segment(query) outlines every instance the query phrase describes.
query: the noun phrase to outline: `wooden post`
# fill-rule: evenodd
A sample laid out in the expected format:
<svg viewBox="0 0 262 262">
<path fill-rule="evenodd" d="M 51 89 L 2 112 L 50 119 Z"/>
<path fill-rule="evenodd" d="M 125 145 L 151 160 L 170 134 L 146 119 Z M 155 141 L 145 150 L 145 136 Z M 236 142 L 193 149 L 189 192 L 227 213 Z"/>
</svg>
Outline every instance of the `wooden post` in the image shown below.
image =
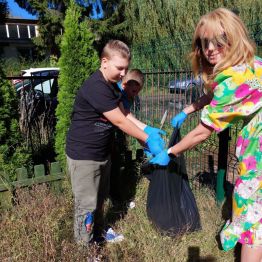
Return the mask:
<svg viewBox="0 0 262 262">
<path fill-rule="evenodd" d="M 52 162 L 51 164 L 50 171 L 50 175 L 54 176 L 61 175 L 62 171 L 62 169 L 59 162 Z M 62 191 L 62 181 L 60 180 L 55 180 L 57 181 L 53 181 L 50 183 L 51 189 L 52 191 L 56 193 L 61 193 Z"/>
<path fill-rule="evenodd" d="M 0 172 L 0 210 L 3 209 L 5 210 L 8 209 L 12 208 L 13 190 L 11 185 L 9 181 L 9 178 L 7 174 L 3 172 Z"/>
<path fill-rule="evenodd" d="M 45 169 L 43 164 L 39 164 L 41 165 L 35 165 L 34 168 L 34 177 L 38 177 L 45 176 Z"/>
<path fill-rule="evenodd" d="M 143 149 L 137 149 L 136 152 L 136 161 L 140 162 L 139 163 L 143 161 L 144 157 L 144 153 Z"/>
<path fill-rule="evenodd" d="M 23 180 L 28 178 L 28 173 L 26 168 L 24 167 L 20 167 L 22 168 L 17 168 L 16 170 L 17 180 Z"/>
<path fill-rule="evenodd" d="M 228 160 L 228 150 L 230 137 L 229 134 L 229 128 L 228 128 L 218 134 L 219 139 L 219 143 L 218 162 L 217 181 L 216 192 L 217 199 L 216 199 L 218 203 L 222 203 L 225 197 L 225 186 L 227 170 Z M 220 180 L 223 179 L 223 181 Z"/>
</svg>

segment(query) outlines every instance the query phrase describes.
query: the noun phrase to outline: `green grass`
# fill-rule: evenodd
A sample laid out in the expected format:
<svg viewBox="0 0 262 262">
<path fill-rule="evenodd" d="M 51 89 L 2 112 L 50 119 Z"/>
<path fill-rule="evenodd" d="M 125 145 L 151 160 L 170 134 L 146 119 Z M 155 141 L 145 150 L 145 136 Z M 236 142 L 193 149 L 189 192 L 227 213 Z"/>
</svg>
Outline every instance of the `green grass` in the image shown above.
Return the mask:
<svg viewBox="0 0 262 262">
<path fill-rule="evenodd" d="M 187 261 L 190 249 L 199 249 L 199 253 L 200 261 L 223 261 L 227 262 L 234 261 L 234 251 L 226 252 L 220 250 L 216 238 L 224 222 L 221 215 L 222 211 L 216 204 L 212 191 L 207 188 L 203 188 L 195 193 L 196 198 L 200 213 L 202 225 L 202 231 L 182 235 L 174 239 L 160 235 L 147 218 L 146 213 L 146 198 L 148 185 L 148 181 L 143 177 L 137 186 L 134 200 L 136 204 L 135 208 L 131 209 L 116 222 L 110 225 L 117 231 L 124 234 L 125 239 L 122 243 L 108 244 L 101 248 L 93 247 L 89 250 L 78 246 L 74 243 L 73 236 L 73 205 L 71 189 L 70 185 L 68 181 L 64 182 L 65 192 L 60 195 L 53 195 L 50 191 L 47 186 L 37 186 L 30 190 L 21 189 L 17 191 L 17 205 L 11 210 L 1 213 L 0 222 L 0 233 L 1 237 L 0 246 L 0 255 L 1 261 L 88 261 L 87 259 L 98 255 L 105 261 Z M 107 210 L 110 210 L 111 205 L 109 201 L 107 203 Z"/>
</svg>

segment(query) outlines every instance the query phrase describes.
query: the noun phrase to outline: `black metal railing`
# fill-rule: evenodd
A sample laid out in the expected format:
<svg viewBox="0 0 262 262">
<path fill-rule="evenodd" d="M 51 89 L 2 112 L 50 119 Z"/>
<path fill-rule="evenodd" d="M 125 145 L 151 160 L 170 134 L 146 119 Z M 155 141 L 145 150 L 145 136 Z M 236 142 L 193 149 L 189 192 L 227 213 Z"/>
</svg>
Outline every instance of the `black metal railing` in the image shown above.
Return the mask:
<svg viewBox="0 0 262 262">
<path fill-rule="evenodd" d="M 12 82 L 12 88 L 16 89 L 19 106 L 19 126 L 28 148 L 31 152 L 33 156 L 34 164 L 40 164 L 47 162 L 54 161 L 55 155 L 53 148 L 54 146 L 54 134 L 56 122 L 55 110 L 57 106 L 58 81 L 58 75 L 54 76 L 26 76 L 8 77 L 6 78 Z"/>
</svg>

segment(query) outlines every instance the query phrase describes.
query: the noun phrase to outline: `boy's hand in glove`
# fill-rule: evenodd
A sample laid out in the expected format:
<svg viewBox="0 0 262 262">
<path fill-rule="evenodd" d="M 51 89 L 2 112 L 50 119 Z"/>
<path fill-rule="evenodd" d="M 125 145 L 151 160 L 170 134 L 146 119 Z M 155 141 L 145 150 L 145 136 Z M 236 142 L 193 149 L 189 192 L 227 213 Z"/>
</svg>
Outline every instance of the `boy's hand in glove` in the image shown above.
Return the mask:
<svg viewBox="0 0 262 262">
<path fill-rule="evenodd" d="M 148 125 L 144 128 L 144 132 L 149 135 L 155 133 L 163 135 L 166 135 L 166 132 L 165 131 L 158 128 L 156 128 L 152 127 Z"/>
<path fill-rule="evenodd" d="M 165 143 L 164 141 L 159 134 L 155 133 L 149 135 L 146 141 L 146 144 L 151 154 L 156 155 L 161 152 L 164 148 L 165 147 Z"/>
<path fill-rule="evenodd" d="M 158 154 L 152 159 L 149 162 L 152 164 L 156 164 L 162 166 L 166 166 L 168 165 L 170 161 L 170 157 L 169 156 L 166 149 L 164 150 Z"/>
</svg>

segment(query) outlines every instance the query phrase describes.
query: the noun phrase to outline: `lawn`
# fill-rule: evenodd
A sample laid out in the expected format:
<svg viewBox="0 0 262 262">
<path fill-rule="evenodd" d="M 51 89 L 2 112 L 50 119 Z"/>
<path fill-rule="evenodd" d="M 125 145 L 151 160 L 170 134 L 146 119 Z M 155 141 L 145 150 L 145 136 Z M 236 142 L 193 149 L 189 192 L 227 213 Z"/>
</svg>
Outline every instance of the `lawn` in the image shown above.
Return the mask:
<svg viewBox="0 0 262 262">
<path fill-rule="evenodd" d="M 70 184 L 66 179 L 63 194 L 55 195 L 44 185 L 39 185 L 31 189 L 17 189 L 17 204 L 12 210 L 1 212 L 0 227 L 1 240 L 0 245 L 0 255 L 1 261 L 93 261 L 91 257 L 98 256 L 103 261 L 198 261 L 235 261 L 235 251 L 225 252 L 219 248 L 218 234 L 224 223 L 222 216 L 228 216 L 228 210 L 226 206 L 218 207 L 215 201 L 214 194 L 209 188 L 203 187 L 194 192 L 197 202 L 201 218 L 202 230 L 197 232 L 185 234 L 174 239 L 160 235 L 147 218 L 146 211 L 146 200 L 148 180 L 141 176 L 134 196 L 135 208 L 128 209 L 126 213 L 114 213 L 111 202 L 107 201 L 107 221 L 116 231 L 124 234 L 125 240 L 119 243 L 113 243 L 100 247 L 94 246 L 88 250 L 76 245 L 73 240 L 73 204 Z M 112 219 L 118 217 L 118 220 Z"/>
</svg>

